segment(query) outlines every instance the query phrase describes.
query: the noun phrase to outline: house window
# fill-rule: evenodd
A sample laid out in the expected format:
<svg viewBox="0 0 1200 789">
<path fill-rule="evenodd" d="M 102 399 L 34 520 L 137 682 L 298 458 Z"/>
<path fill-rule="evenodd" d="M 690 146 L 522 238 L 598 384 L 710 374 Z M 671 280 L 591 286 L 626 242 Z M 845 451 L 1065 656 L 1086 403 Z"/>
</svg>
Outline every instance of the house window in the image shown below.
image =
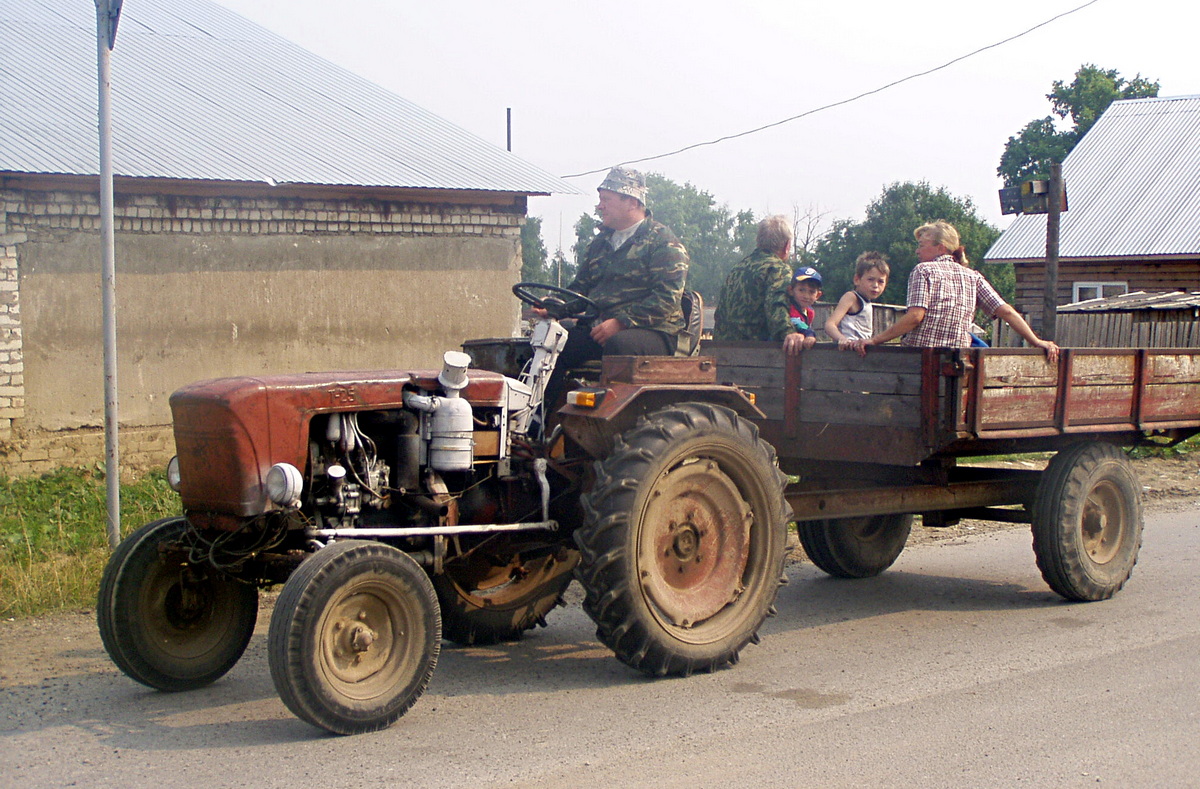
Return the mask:
<svg viewBox="0 0 1200 789">
<path fill-rule="evenodd" d="M 1126 282 L 1110 281 L 1103 282 L 1074 282 L 1073 287 L 1073 301 L 1077 302 L 1094 299 L 1111 297 L 1128 293 L 1128 286 Z"/>
</svg>

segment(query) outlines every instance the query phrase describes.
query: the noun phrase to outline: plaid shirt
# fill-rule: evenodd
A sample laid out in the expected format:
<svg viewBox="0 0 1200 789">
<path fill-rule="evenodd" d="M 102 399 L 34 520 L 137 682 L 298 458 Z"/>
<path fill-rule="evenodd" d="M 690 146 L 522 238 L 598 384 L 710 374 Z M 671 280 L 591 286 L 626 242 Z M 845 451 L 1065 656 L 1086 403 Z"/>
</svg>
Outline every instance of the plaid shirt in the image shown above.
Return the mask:
<svg viewBox="0 0 1200 789">
<path fill-rule="evenodd" d="M 926 312 L 925 318 L 918 326 L 903 337 L 902 344 L 908 346 L 949 348 L 971 346 L 969 330 L 977 306 L 990 316 L 1006 303 L 979 272 L 959 264 L 950 255 L 943 255 L 934 260 L 918 264 L 911 272 L 908 283 L 907 307 L 922 307 Z"/>
</svg>

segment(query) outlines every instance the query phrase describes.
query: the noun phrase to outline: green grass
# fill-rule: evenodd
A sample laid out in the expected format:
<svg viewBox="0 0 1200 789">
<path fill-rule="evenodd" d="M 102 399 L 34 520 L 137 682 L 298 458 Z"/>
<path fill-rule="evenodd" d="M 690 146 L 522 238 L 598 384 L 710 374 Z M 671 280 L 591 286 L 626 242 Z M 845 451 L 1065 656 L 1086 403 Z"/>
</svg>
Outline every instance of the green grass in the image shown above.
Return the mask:
<svg viewBox="0 0 1200 789">
<path fill-rule="evenodd" d="M 1200 435 L 1196 435 L 1170 447 L 1165 440 L 1159 441 L 1151 439 L 1144 443 L 1133 448 L 1129 455 L 1134 458 L 1158 457 L 1171 458 L 1183 458 L 1194 452 L 1200 452 Z"/>
<path fill-rule="evenodd" d="M 103 473 L 87 469 L 61 469 L 39 477 L 10 479 L 0 477 L 0 617 L 24 617 L 53 611 L 93 607 L 101 573 L 109 555 L 106 533 L 106 493 Z M 180 513 L 179 498 L 168 486 L 161 471 L 121 487 L 121 519 L 123 536 L 151 520 Z"/>
</svg>

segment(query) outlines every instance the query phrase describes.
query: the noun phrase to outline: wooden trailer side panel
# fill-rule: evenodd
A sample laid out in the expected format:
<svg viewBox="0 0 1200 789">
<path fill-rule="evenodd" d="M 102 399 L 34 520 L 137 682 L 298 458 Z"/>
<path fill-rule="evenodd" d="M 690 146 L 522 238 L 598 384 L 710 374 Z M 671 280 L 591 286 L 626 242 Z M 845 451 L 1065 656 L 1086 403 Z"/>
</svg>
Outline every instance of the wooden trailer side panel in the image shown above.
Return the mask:
<svg viewBox="0 0 1200 789">
<path fill-rule="evenodd" d="M 929 354 L 889 348 L 871 352 L 864 358 L 829 347 L 817 347 L 789 359 L 775 343 L 705 343 L 702 354 L 716 358 L 718 382 L 736 384 L 755 396 L 756 404 L 768 418 L 759 424 L 763 436 L 775 446 L 780 456 L 816 460 L 912 465 L 930 455 L 930 433 L 942 429 L 941 404 L 946 394 L 924 360 Z M 932 399 L 929 404 L 923 404 L 922 378 L 933 374 Z"/>
<path fill-rule="evenodd" d="M 1200 424 L 1200 352 L 1193 349 L 1064 349 L 1057 365 L 1050 365 L 1039 352 L 999 350 L 971 351 L 973 368 L 971 396 L 978 404 L 968 420 L 967 429 L 976 440 L 1193 427 Z"/>
<path fill-rule="evenodd" d="M 1142 431 L 1200 428 L 1200 349 L 1064 349 L 1057 364 L 1050 364 L 1039 349 L 911 349 L 894 347 L 872 348 L 865 358 L 821 345 L 789 359 L 775 343 L 707 343 L 702 352 L 717 359 L 717 381 L 736 384 L 753 394 L 767 418 L 759 427 L 783 458 L 912 465 L 939 454 L 981 454 L 1054 448 L 1084 435 L 1125 434 L 1117 440 L 1134 441 Z M 1029 441 L 1029 450 L 1019 449 L 1021 441 Z"/>
</svg>

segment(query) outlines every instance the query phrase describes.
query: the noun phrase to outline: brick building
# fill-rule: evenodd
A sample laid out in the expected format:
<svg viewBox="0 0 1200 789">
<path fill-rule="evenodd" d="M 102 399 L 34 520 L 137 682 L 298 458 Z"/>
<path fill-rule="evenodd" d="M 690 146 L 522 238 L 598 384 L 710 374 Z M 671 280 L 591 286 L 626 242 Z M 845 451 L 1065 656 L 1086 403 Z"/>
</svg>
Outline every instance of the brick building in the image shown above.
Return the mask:
<svg viewBox="0 0 1200 789">
<path fill-rule="evenodd" d="M 116 235 L 119 406 L 122 464 L 134 468 L 160 464 L 172 451 L 167 398 L 181 384 L 212 376 L 322 369 L 371 369 L 438 365 L 441 353 L 469 337 L 512 335 L 518 307 L 508 290 L 520 272 L 520 234 L 528 196 L 574 189 L 566 183 L 207 1 L 144 0 L 125 7 L 113 56 L 114 224 Z M 0 46 L 23 73 L 0 88 L 0 474 L 36 472 L 63 465 L 90 464 L 103 457 L 103 386 L 94 9 L 45 0 L 0 0 Z"/>
</svg>

